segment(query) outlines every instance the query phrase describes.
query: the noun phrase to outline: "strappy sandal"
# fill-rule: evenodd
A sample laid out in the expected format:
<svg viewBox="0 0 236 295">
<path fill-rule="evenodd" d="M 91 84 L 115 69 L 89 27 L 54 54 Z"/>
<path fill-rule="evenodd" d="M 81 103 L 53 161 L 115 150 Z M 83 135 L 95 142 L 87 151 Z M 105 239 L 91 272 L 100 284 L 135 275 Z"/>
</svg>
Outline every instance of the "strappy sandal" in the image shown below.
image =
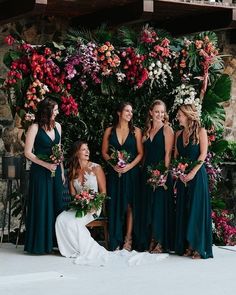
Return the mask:
<svg viewBox="0 0 236 295">
<path fill-rule="evenodd" d="M 163 250 L 161 244 L 157 243 L 155 247 L 150 251 L 150 253 L 155 254 L 159 254 L 163 252 Z"/>
<path fill-rule="evenodd" d="M 126 235 L 124 242 L 123 249 L 128 250 L 126 251 L 131 251 L 132 249 L 132 237 L 127 237 Z"/>
<path fill-rule="evenodd" d="M 152 239 L 150 243 L 149 249 L 148 252 L 150 252 L 151 254 L 151 252 L 155 247 L 156 243 L 155 239 Z"/>
<path fill-rule="evenodd" d="M 192 259 L 201 259 L 201 255 L 196 251 L 194 251 L 192 257 Z"/>
<path fill-rule="evenodd" d="M 189 257 L 193 255 L 193 250 L 189 248 L 187 249 L 186 249 L 185 253 L 182 255 L 185 257 Z"/>
</svg>

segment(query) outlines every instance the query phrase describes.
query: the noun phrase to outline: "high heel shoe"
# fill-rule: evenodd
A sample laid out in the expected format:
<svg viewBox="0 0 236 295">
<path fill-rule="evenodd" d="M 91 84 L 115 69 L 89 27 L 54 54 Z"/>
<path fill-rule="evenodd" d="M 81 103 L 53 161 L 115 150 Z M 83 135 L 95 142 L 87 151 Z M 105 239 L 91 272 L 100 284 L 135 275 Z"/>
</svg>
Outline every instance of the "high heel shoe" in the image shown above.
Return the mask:
<svg viewBox="0 0 236 295">
<path fill-rule="evenodd" d="M 147 251 L 151 253 L 152 251 L 155 247 L 156 243 L 155 239 L 152 239 L 150 243 L 149 250 Z"/>
</svg>

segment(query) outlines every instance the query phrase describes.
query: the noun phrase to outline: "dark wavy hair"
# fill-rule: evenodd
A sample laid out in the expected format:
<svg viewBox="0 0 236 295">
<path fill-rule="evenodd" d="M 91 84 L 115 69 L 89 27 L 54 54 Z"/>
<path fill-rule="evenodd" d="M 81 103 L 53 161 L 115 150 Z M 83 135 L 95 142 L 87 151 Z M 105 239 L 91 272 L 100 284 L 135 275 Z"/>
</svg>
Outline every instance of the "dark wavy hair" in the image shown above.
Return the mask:
<svg viewBox="0 0 236 295">
<path fill-rule="evenodd" d="M 54 107 L 58 103 L 51 99 L 45 98 L 45 99 L 39 102 L 37 106 L 36 120 L 35 120 L 41 128 L 44 127 L 48 130 L 50 130 L 55 127 L 55 121 L 52 121 L 51 117 L 52 117 Z"/>
<path fill-rule="evenodd" d="M 88 144 L 86 141 L 82 140 L 77 140 L 79 141 L 74 142 L 72 146 L 71 150 L 69 154 L 71 155 L 68 161 L 68 177 L 70 181 L 78 177 L 78 170 L 80 167 L 80 165 L 78 157 L 78 152 L 83 144 L 89 145 Z"/>
<path fill-rule="evenodd" d="M 125 109 L 124 108 L 129 105 L 130 106 L 133 108 L 132 104 L 129 102 L 122 102 L 118 104 L 114 113 L 113 121 L 112 125 L 114 130 L 118 125 L 119 121 L 119 117 L 118 112 L 122 113 L 121 112 Z M 131 119 L 128 123 L 128 125 L 130 132 L 134 132 L 133 120 Z"/>
</svg>

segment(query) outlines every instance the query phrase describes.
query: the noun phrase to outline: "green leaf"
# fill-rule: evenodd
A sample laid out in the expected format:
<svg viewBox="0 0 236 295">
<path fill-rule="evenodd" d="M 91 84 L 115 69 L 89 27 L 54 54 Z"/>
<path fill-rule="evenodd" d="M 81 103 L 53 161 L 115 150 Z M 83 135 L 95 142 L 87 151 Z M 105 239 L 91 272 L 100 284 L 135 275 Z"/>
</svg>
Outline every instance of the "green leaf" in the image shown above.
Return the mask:
<svg viewBox="0 0 236 295">
<path fill-rule="evenodd" d="M 230 78 L 229 75 L 225 74 L 222 74 L 218 79 L 212 89 L 213 92 L 218 96 L 217 101 L 218 102 L 224 102 L 229 100 L 231 96 L 231 91 L 232 83 Z"/>
<path fill-rule="evenodd" d="M 202 116 L 204 124 L 208 126 L 213 125 L 215 126 L 216 130 L 219 130 L 223 128 L 223 126 L 225 118 L 225 111 L 221 103 L 230 99 L 231 91 L 231 80 L 229 76 L 225 74 L 222 74 L 215 82 L 212 86 L 209 87 L 207 91 L 203 100 L 202 108 L 203 108 Z"/>
<path fill-rule="evenodd" d="M 0 85 L 1 87 L 4 83 L 5 79 L 4 78 L 0 78 Z"/>
<path fill-rule="evenodd" d="M 215 209 L 225 209 L 226 207 L 225 201 L 221 199 L 217 198 L 215 198 L 211 200 L 212 208 Z"/>
<path fill-rule="evenodd" d="M 18 52 L 13 51 L 9 50 L 11 51 L 6 52 L 3 58 L 3 63 L 9 68 L 10 68 L 12 61 L 21 57 L 21 54 Z"/>
<path fill-rule="evenodd" d="M 59 44 L 53 41 L 52 43 L 54 47 L 60 50 L 65 50 L 65 46 L 63 44 Z"/>
<path fill-rule="evenodd" d="M 228 147 L 228 141 L 226 140 L 221 139 L 223 140 L 219 140 L 213 143 L 212 143 L 211 147 L 211 151 L 212 151 L 217 154 L 221 154 L 225 152 L 225 151 Z"/>
</svg>

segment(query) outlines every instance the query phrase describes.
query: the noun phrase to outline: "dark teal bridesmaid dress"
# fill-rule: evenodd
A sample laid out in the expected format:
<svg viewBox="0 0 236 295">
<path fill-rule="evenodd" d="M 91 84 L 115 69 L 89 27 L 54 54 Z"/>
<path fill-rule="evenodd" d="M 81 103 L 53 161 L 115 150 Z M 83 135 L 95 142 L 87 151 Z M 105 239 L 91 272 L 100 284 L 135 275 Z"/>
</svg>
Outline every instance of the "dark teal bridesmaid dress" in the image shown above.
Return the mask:
<svg viewBox="0 0 236 295">
<path fill-rule="evenodd" d="M 53 247 L 56 246 L 55 227 L 55 222 L 57 215 L 63 210 L 62 195 L 62 189 L 63 187 L 61 175 L 61 168 L 59 164 L 56 170 L 55 177 L 51 177 L 51 171 L 37 164 L 32 163 L 30 172 L 29 189 L 26 220 L 26 228 L 25 251 L 35 254 L 44 254 L 52 252 Z M 57 129 L 55 127 L 55 138 L 53 141 L 42 128 L 39 128 L 34 143 L 34 155 L 41 154 L 50 156 L 52 153 L 52 145 L 60 143 L 60 136 Z"/>
<path fill-rule="evenodd" d="M 140 228 L 141 228 L 139 240 L 141 249 L 148 249 L 152 238 L 162 246 L 163 251 L 169 251 L 174 249 L 174 238 L 175 224 L 174 226 L 175 219 L 174 206 L 173 183 L 170 175 L 168 175 L 166 183 L 167 189 L 166 191 L 163 187 L 157 187 L 154 192 L 153 189 L 147 182 L 148 177 L 147 172 L 147 167 L 150 165 L 154 165 L 158 164 L 165 159 L 165 149 L 164 126 L 155 134 L 155 135 L 152 141 L 149 137 L 144 143 L 144 157 L 142 181 L 142 191 Z"/>
<path fill-rule="evenodd" d="M 188 182 L 186 187 L 181 180 L 177 180 L 176 220 L 176 236 L 175 249 L 177 254 L 182 255 L 189 246 L 200 254 L 202 258 L 208 258 L 213 257 L 212 250 L 212 231 L 211 208 L 208 184 L 208 178 L 205 167 L 203 164 L 192 180 Z M 191 139 L 187 146 L 184 146 L 182 132 L 177 139 L 177 147 L 179 155 L 180 156 L 188 158 L 193 161 L 197 160 L 200 154 L 200 148 L 199 144 L 192 144 Z"/>
<path fill-rule="evenodd" d="M 136 199 L 139 192 L 139 168 L 137 164 L 136 166 L 127 172 L 123 174 L 120 178 L 118 174 L 111 166 L 108 167 L 108 171 L 107 188 L 109 198 L 109 210 L 108 214 L 109 220 L 109 245 L 111 250 L 115 250 L 118 246 L 122 248 L 124 240 L 125 223 L 126 211 L 129 204 L 133 209 L 134 224 L 136 219 L 135 214 L 135 209 Z M 131 156 L 130 162 L 136 158 L 137 154 L 136 139 L 134 133 L 130 132 L 129 133 L 123 145 L 120 144 L 117 137 L 116 130 L 112 128 L 111 134 L 109 140 L 109 145 L 113 147 L 118 150 L 126 150 Z"/>
</svg>

